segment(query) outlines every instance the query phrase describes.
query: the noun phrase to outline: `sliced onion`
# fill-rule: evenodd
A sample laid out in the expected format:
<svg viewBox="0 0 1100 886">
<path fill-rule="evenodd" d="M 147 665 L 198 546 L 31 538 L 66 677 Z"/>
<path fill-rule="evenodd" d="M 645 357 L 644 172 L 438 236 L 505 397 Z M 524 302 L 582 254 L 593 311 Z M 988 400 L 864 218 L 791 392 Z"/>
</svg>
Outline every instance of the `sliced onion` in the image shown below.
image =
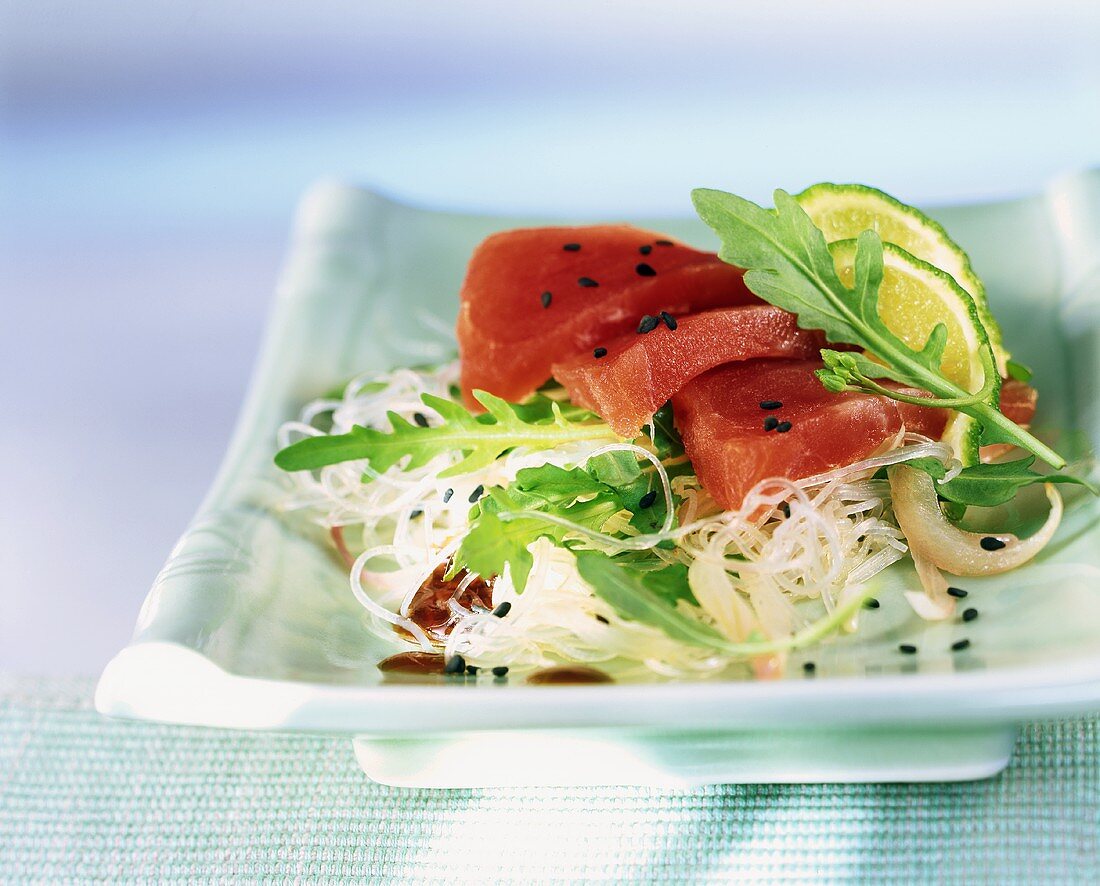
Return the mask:
<svg viewBox="0 0 1100 886">
<path fill-rule="evenodd" d="M 943 513 L 931 476 L 924 472 L 898 464 L 888 469 L 895 516 L 914 555 L 951 574 L 963 576 L 991 575 L 1009 571 L 1032 559 L 1050 540 L 1059 525 L 1063 513 L 1062 499 L 1052 484 L 1043 485 L 1052 508 L 1042 527 L 1034 534 L 1023 540 L 1010 533 L 975 533 L 964 530 L 951 523 Z M 1005 547 L 992 551 L 983 549 L 981 540 L 991 537 L 1003 543 Z"/>
<path fill-rule="evenodd" d="M 947 593 L 948 584 L 936 566 L 918 554 L 911 551 L 915 567 L 924 590 L 920 592 L 914 591 L 905 592 L 905 598 L 913 609 L 920 617 L 930 621 L 944 620 L 951 617 L 955 611 L 955 599 Z"/>
</svg>

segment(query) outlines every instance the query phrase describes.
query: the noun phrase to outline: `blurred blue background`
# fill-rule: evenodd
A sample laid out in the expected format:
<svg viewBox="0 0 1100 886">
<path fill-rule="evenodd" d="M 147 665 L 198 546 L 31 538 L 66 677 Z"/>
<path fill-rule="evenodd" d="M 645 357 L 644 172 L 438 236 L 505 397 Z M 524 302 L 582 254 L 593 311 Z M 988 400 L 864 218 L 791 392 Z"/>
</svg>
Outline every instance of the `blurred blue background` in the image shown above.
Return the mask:
<svg viewBox="0 0 1100 886">
<path fill-rule="evenodd" d="M 638 213 L 687 213 L 691 186 L 719 186 L 764 200 L 775 185 L 795 189 L 819 179 L 868 181 L 920 204 L 992 198 L 1034 191 L 1056 173 L 1100 162 L 1100 5 L 1093 3 L 859 3 L 559 2 L 276 3 L 0 0 L 0 400 L 5 423 L 0 439 L 0 667 L 39 673 L 94 673 L 127 638 L 146 588 L 213 476 L 243 392 L 299 193 L 316 178 L 340 176 L 431 206 L 616 218 Z"/>
</svg>

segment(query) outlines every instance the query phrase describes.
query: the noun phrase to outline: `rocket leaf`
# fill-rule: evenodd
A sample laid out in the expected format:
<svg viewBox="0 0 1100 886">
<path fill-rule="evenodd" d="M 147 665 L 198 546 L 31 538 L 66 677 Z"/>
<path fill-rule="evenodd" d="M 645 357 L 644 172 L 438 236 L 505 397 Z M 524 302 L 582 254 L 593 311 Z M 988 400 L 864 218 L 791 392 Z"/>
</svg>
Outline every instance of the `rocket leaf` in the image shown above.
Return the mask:
<svg viewBox="0 0 1100 886">
<path fill-rule="evenodd" d="M 826 367 L 817 374 L 830 390 L 860 390 L 898 399 L 907 397 L 874 381 L 883 377 L 927 391 L 933 396 L 920 399 L 920 405 L 956 409 L 977 419 L 983 426 L 985 442 L 1011 442 L 1032 452 L 1058 469 L 1066 460 L 997 410 L 994 400 L 998 378 L 992 351 L 987 342 L 980 351 L 986 379 L 981 391 L 970 393 L 943 376 L 940 367 L 947 331 L 937 325 L 919 351 L 908 346 L 887 327 L 878 314 L 878 292 L 883 273 L 882 242 L 875 232 L 865 231 L 858 237 L 852 290 L 840 281 L 824 237 L 798 203 L 784 190 L 775 191 L 773 212 L 735 195 L 716 190 L 697 189 L 691 194 L 700 217 L 720 236 L 720 258 L 746 270 L 745 284 L 763 300 L 797 314 L 799 326 L 823 330 L 830 341 L 851 344 L 865 349 L 880 359 L 882 365 L 857 354 L 823 351 Z"/>
<path fill-rule="evenodd" d="M 464 457 L 440 473 L 442 479 L 486 467 L 507 450 L 521 446 L 533 449 L 552 449 L 564 443 L 586 440 L 618 440 L 613 431 L 603 422 L 574 422 L 567 419 L 556 403 L 552 403 L 550 420 L 528 421 L 519 415 L 516 407 L 500 398 L 483 391 L 475 391 L 474 396 L 487 410 L 489 416 L 476 416 L 455 401 L 428 394 L 422 395 L 422 402 L 443 419 L 442 423 L 425 427 L 408 421 L 395 413 L 389 413 L 391 432 L 358 426 L 345 434 L 308 437 L 281 450 L 275 457 L 276 466 L 288 471 L 310 470 L 345 461 L 366 459 L 374 471 L 382 472 L 405 459 L 404 470 L 421 467 L 440 454 L 460 451 Z"/>
</svg>

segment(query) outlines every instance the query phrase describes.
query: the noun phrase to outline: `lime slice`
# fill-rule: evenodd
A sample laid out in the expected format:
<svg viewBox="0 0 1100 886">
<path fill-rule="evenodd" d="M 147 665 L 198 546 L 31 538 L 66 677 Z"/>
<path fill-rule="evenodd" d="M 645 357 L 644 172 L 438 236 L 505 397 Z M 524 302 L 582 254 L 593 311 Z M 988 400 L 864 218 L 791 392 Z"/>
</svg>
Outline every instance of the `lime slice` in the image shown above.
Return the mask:
<svg viewBox="0 0 1100 886">
<path fill-rule="evenodd" d="M 882 191 L 863 185 L 822 183 L 811 186 L 794 197 L 829 242 L 854 238 L 864 230 L 875 230 L 884 242 L 899 246 L 913 256 L 947 273 L 973 298 L 980 320 L 988 335 L 1000 375 L 1006 378 L 1009 355 L 1003 346 L 1001 332 L 988 307 L 984 286 L 973 270 L 966 254 L 948 235 L 943 227 L 913 207 L 904 204 Z"/>
<path fill-rule="evenodd" d="M 946 378 L 970 392 L 980 390 L 985 381 L 981 353 L 988 342 L 987 332 L 979 317 L 974 300 L 950 275 L 889 242 L 883 242 L 883 278 L 879 290 L 878 312 L 885 325 L 906 344 L 916 350 L 922 348 L 936 325 L 941 323 L 947 328 L 947 339 L 940 368 Z M 981 429 L 976 419 L 952 410 L 943 435 L 965 466 L 977 463 Z M 849 287 L 854 285 L 855 240 L 842 240 L 829 244 L 840 280 Z"/>
</svg>

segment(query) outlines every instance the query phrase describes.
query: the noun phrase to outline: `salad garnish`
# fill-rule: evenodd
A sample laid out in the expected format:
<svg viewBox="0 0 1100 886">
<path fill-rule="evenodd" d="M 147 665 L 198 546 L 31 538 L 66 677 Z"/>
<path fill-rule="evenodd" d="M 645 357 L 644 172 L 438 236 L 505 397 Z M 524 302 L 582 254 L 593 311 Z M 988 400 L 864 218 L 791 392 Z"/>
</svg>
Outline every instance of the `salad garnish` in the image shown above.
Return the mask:
<svg viewBox="0 0 1100 886">
<path fill-rule="evenodd" d="M 871 229 L 859 234 L 855 262 L 855 287 L 849 290 L 840 280 L 825 239 L 793 197 L 781 189 L 774 192 L 775 210 L 771 212 L 741 197 L 721 191 L 697 188 L 692 195 L 698 214 L 721 238 L 720 258 L 746 269 L 745 284 L 763 300 L 797 314 L 799 326 L 823 330 L 829 341 L 860 346 L 878 359 L 859 353 L 822 349 L 823 368 L 816 374 L 831 391 L 859 390 L 922 406 L 953 409 L 972 416 L 983 425 L 982 443 L 1008 443 L 1027 449 L 1057 469 L 1066 466 L 1064 458 L 997 410 L 995 397 L 999 384 L 992 347 L 986 340 L 979 351 L 985 380 L 980 389 L 971 393 L 945 377 L 941 369 L 947 337 L 947 327 L 938 323 L 920 350 L 909 347 L 883 322 L 878 309 L 878 291 L 883 275 L 882 239 Z M 931 393 L 931 398 L 909 395 L 878 383 L 883 378 Z"/>
<path fill-rule="evenodd" d="M 424 407 L 438 417 L 441 423 L 433 427 L 422 412 L 414 413 L 424 420 L 410 422 L 397 413 L 388 413 L 391 429 L 387 432 L 355 425 L 347 433 L 306 438 L 280 451 L 276 456 L 276 465 L 287 471 L 308 470 L 357 459 L 366 459 L 373 471 L 383 472 L 404 459 L 404 469 L 421 467 L 443 453 L 462 451 L 464 458 L 446 469 L 440 476 L 447 477 L 488 466 L 507 450 L 522 446 L 532 450 L 549 449 L 569 443 L 618 439 L 603 422 L 575 422 L 568 420 L 557 402 L 547 400 L 548 415 L 535 408 L 516 406 L 484 391 L 474 391 L 474 397 L 486 409 L 486 414 L 475 416 L 453 400 L 430 394 L 421 397 Z"/>
</svg>

